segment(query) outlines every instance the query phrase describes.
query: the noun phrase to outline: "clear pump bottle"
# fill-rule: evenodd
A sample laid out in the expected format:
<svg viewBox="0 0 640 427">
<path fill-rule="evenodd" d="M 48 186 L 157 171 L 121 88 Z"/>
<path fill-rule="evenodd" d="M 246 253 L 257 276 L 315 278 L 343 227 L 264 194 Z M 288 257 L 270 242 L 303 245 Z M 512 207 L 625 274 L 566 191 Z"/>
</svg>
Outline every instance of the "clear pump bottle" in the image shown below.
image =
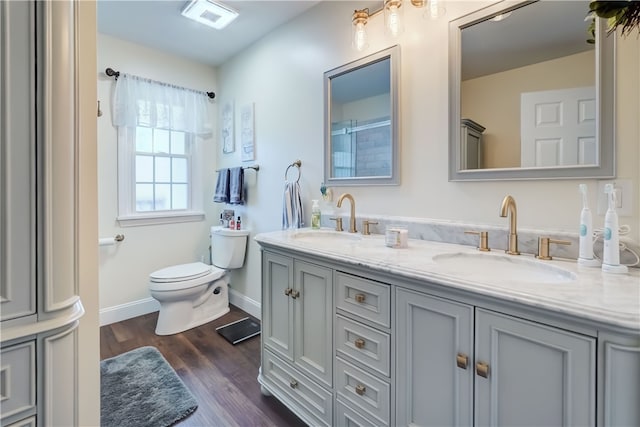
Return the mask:
<svg viewBox="0 0 640 427">
<path fill-rule="evenodd" d="M 312 208 L 311 225 L 312 229 L 320 229 L 321 217 L 321 211 L 318 202 L 318 200 L 312 200 Z"/>
</svg>

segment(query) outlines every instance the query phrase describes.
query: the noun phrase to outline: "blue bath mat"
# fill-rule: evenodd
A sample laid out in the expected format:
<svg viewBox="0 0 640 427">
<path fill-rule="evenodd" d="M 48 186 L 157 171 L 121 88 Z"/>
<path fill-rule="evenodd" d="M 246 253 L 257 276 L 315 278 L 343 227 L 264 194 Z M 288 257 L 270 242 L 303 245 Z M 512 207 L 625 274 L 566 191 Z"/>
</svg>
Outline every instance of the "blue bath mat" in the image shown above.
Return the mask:
<svg viewBox="0 0 640 427">
<path fill-rule="evenodd" d="M 156 348 L 147 346 L 139 348 L 105 360 L 101 361 L 101 427 L 168 427 L 187 417 L 197 409 L 198 403 L 179 377 Z"/>
</svg>

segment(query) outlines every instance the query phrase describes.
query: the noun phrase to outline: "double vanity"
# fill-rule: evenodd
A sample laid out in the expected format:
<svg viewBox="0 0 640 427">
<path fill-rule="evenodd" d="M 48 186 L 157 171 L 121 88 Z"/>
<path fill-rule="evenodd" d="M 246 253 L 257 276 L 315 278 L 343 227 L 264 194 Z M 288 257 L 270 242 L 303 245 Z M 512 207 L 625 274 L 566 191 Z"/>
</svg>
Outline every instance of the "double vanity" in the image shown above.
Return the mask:
<svg viewBox="0 0 640 427">
<path fill-rule="evenodd" d="M 264 394 L 273 395 L 309 425 L 345 426 L 400 425 L 640 425 L 640 270 L 624 275 L 611 275 L 578 266 L 575 260 L 539 260 L 530 255 L 508 255 L 499 249 L 483 253 L 472 246 L 410 239 L 408 249 L 386 248 L 384 236 L 334 231 L 330 229 L 298 229 L 258 234 L 255 239 L 262 247 L 262 364 L 259 380 Z"/>
</svg>

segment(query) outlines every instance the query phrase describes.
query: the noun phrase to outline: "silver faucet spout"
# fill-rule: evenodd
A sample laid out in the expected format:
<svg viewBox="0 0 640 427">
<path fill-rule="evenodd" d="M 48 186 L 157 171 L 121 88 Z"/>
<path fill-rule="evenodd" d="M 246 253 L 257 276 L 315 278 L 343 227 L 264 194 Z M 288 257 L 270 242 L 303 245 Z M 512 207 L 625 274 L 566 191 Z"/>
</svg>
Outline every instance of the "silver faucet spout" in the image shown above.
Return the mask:
<svg viewBox="0 0 640 427">
<path fill-rule="evenodd" d="M 510 195 L 506 195 L 502 202 L 500 212 L 500 217 L 505 217 L 509 216 L 509 228 L 508 247 L 505 252 L 512 255 L 519 255 L 518 247 L 517 228 L 517 209 L 515 199 Z"/>
</svg>

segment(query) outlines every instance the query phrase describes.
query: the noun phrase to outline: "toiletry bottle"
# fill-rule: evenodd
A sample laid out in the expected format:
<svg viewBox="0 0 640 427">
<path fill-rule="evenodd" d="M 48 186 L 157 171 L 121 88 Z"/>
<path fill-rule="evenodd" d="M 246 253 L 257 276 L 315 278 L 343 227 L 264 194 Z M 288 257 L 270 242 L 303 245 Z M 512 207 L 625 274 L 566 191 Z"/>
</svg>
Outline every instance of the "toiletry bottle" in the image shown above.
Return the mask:
<svg viewBox="0 0 640 427">
<path fill-rule="evenodd" d="M 318 204 L 318 200 L 312 200 L 312 214 L 311 223 L 312 229 L 318 229 L 320 228 L 321 216 L 321 212 L 320 208 Z"/>
<path fill-rule="evenodd" d="M 242 217 L 238 216 L 235 224 L 236 225 L 235 229 L 237 230 L 241 230 L 241 218 Z"/>
<path fill-rule="evenodd" d="M 579 190 L 582 195 L 583 206 L 580 217 L 579 242 L 579 251 L 578 264 L 590 267 L 596 267 L 600 266 L 599 261 L 593 257 L 593 239 L 592 218 L 592 214 L 588 206 L 587 191 L 587 184 L 579 184 Z"/>
<path fill-rule="evenodd" d="M 616 201 L 615 190 L 613 184 L 605 184 L 605 192 L 608 196 L 608 208 L 605 216 L 604 225 L 604 241 L 603 256 L 602 271 L 610 273 L 626 273 L 628 270 L 626 266 L 620 264 L 620 258 L 619 239 L 618 232 L 619 228 L 618 223 L 618 217 L 616 211 Z"/>
<path fill-rule="evenodd" d="M 219 222 L 220 226 L 223 226 L 224 228 L 224 222 L 223 215 L 221 212 Z"/>
<path fill-rule="evenodd" d="M 235 222 L 232 216 L 229 222 L 229 228 L 233 230 L 234 228 L 235 230 Z"/>
</svg>

